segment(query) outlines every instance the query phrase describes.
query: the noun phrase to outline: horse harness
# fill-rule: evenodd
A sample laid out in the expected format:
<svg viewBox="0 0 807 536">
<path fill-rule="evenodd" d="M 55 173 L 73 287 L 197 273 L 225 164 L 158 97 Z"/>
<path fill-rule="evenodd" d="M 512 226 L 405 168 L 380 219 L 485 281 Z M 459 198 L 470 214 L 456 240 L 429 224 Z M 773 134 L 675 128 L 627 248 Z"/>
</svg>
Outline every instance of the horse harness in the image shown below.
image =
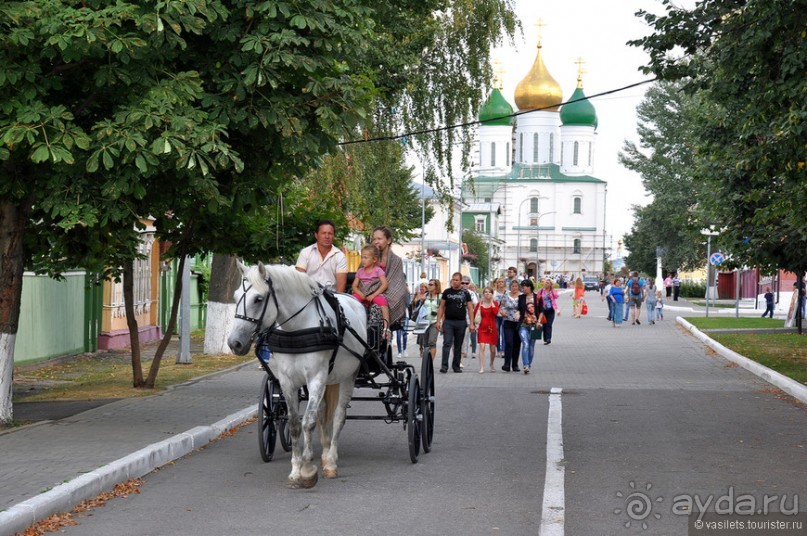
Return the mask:
<svg viewBox="0 0 807 536">
<path fill-rule="evenodd" d="M 339 346 L 345 349 L 364 363 L 364 356 L 359 354 L 344 344 L 344 335 L 347 330 L 368 349 L 369 347 L 350 325 L 334 292 L 321 286 L 313 293 L 312 298 L 296 312 L 279 324 L 275 321 L 272 325 L 259 332 L 269 300 L 265 300 L 259 317 L 255 318 L 247 316 L 245 297 L 250 287 L 243 281 L 244 292 L 237 305 L 235 317 L 256 324 L 256 328 L 251 337 L 258 347 L 266 345 L 272 352 L 296 354 L 327 350 L 332 350 L 328 368 L 329 374 L 333 369 Z M 292 331 L 285 331 L 280 328 L 313 303 L 316 308 L 319 318 L 319 327 L 308 328 Z M 336 327 L 327 315 L 322 302 L 318 299 L 321 295 L 334 312 L 336 317 Z M 271 278 L 266 278 L 270 293 L 278 311 L 279 307 Z M 243 309 L 243 314 L 239 313 L 239 308 Z"/>
</svg>

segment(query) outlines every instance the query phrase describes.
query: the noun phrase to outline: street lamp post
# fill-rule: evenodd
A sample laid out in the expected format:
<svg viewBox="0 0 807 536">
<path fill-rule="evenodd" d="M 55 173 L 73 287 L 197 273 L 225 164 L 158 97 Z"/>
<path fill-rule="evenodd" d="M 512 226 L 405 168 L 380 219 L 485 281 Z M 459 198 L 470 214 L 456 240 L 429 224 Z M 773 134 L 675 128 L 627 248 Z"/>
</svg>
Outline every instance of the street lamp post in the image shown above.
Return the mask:
<svg viewBox="0 0 807 536">
<path fill-rule="evenodd" d="M 707 236 L 707 273 L 706 296 L 706 317 L 709 318 L 709 311 L 711 288 L 712 275 L 711 252 L 711 236 L 717 236 L 721 233 L 708 229 L 702 229 L 700 234 Z"/>
</svg>

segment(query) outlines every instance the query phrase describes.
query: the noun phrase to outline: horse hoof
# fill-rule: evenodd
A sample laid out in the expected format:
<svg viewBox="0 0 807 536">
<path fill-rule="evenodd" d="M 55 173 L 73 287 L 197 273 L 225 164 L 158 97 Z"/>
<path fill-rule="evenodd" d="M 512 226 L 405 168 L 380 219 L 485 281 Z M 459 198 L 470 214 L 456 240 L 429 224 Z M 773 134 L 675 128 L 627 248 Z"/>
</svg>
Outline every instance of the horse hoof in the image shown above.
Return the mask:
<svg viewBox="0 0 807 536">
<path fill-rule="evenodd" d="M 330 469 L 332 468 L 323 468 L 323 476 L 330 479 L 337 478 L 337 470 L 336 468 Z"/>
<path fill-rule="evenodd" d="M 301 477 L 299 481 L 299 487 L 306 489 L 312 488 L 316 485 L 318 480 L 318 475 L 316 471 L 310 478 Z"/>
</svg>

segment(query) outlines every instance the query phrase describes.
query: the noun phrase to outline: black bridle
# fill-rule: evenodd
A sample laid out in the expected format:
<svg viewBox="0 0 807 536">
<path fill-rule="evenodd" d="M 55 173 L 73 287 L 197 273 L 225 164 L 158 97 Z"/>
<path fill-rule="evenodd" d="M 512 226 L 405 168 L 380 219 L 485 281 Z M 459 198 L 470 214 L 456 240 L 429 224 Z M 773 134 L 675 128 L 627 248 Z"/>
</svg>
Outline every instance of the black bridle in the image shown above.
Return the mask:
<svg viewBox="0 0 807 536">
<path fill-rule="evenodd" d="M 255 329 L 250 338 L 250 342 L 254 341 L 255 337 L 261 332 L 261 328 L 269 300 L 267 295 L 264 300 L 260 315 L 256 318 L 247 315 L 246 296 L 252 285 L 247 285 L 247 281 L 245 278 L 242 282 L 243 293 L 236 305 L 235 318 L 247 321 L 256 325 Z M 330 319 L 327 318 L 324 308 L 317 298 L 322 294 L 321 290 L 314 293 L 311 299 L 307 302 L 297 311 L 282 322 L 278 324 L 276 319 L 274 324 L 265 329 L 272 331 L 282 326 L 301 313 L 313 302 L 316 304 L 320 317 L 320 323 L 322 327 L 326 323 L 331 327 Z M 279 305 L 271 277 L 267 277 L 266 282 L 277 312 L 279 313 Z M 239 313 L 239 309 L 243 310 L 243 314 Z"/>
</svg>

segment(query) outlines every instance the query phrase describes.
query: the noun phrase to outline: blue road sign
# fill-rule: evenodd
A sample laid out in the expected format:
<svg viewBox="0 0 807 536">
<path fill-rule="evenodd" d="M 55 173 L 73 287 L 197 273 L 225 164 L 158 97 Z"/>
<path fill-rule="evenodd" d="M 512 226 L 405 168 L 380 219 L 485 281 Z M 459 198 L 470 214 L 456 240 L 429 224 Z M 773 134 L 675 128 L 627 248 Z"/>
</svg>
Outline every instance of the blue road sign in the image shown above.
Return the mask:
<svg viewBox="0 0 807 536">
<path fill-rule="evenodd" d="M 709 260 L 711 264 L 716 266 L 720 264 L 725 261 L 724 255 L 720 252 L 716 252 L 711 255 Z"/>
</svg>

